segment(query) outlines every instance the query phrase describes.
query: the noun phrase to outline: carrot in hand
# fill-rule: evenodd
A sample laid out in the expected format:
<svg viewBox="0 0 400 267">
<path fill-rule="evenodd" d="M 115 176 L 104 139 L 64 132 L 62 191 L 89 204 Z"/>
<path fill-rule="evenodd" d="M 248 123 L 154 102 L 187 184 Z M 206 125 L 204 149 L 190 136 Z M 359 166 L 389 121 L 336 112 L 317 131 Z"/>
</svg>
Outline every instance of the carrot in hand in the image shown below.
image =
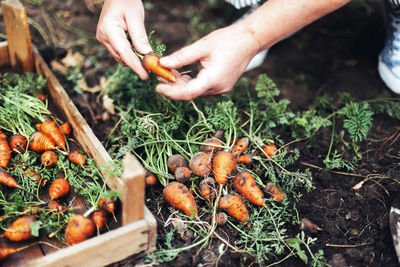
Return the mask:
<svg viewBox="0 0 400 267">
<path fill-rule="evenodd" d="M 81 215 L 73 215 L 68 222 L 67 227 L 65 231 L 65 240 L 68 245 L 71 245 L 79 243 L 88 239 L 94 235 L 95 228 L 95 224 L 92 220 Z"/>
<path fill-rule="evenodd" d="M 24 152 L 27 146 L 27 141 L 25 137 L 19 134 L 15 134 L 9 138 L 9 143 L 11 150 L 15 151 Z"/>
<path fill-rule="evenodd" d="M 269 193 L 270 194 L 270 198 L 272 198 L 277 201 L 280 202 L 282 202 L 285 198 L 285 193 L 282 191 L 275 185 L 271 183 L 267 183 L 266 188 L 265 186 L 265 191 Z"/>
<path fill-rule="evenodd" d="M 187 161 L 182 155 L 178 154 L 173 154 L 168 158 L 167 165 L 170 171 L 174 174 L 175 174 L 176 168 L 181 167 L 188 167 L 188 163 Z"/>
<path fill-rule="evenodd" d="M 41 152 L 55 149 L 55 143 L 51 138 L 44 134 L 40 132 L 36 132 L 32 134 L 30 138 L 29 148 L 37 152 Z"/>
<path fill-rule="evenodd" d="M 161 77 L 167 80 L 172 82 L 176 82 L 176 78 L 170 69 L 161 66 L 159 62 L 160 56 L 154 53 L 147 53 L 142 60 L 143 65 L 146 70 L 152 72 Z"/>
<path fill-rule="evenodd" d="M 237 170 L 237 165 L 236 160 L 232 153 L 224 151 L 219 151 L 215 156 L 213 160 L 213 164 L 212 166 L 214 174 L 214 178 L 218 184 L 226 184 L 228 180 L 228 176 L 233 174 L 233 172 Z"/>
<path fill-rule="evenodd" d="M 58 156 L 55 152 L 51 151 L 45 151 L 41 156 L 41 163 L 46 167 L 50 167 L 56 165 L 58 161 Z"/>
<path fill-rule="evenodd" d="M 84 155 L 78 151 L 76 150 L 71 152 L 70 152 L 68 157 L 70 161 L 78 165 L 82 166 L 86 163 L 86 159 Z"/>
<path fill-rule="evenodd" d="M 62 178 L 58 178 L 54 180 L 50 186 L 49 191 L 49 195 L 51 200 L 54 200 L 64 196 L 68 194 L 70 189 L 70 185 L 69 185 L 68 181 Z"/>
<path fill-rule="evenodd" d="M 244 155 L 240 155 L 239 158 L 238 156 L 236 160 L 238 163 L 249 164 L 251 163 L 253 159 L 253 155 L 249 154 L 242 154 Z"/>
<path fill-rule="evenodd" d="M 22 241 L 30 239 L 34 237 L 31 232 L 31 224 L 35 221 L 35 217 L 32 215 L 28 215 L 19 218 L 15 220 L 7 230 L 5 230 L 4 235 L 6 238 L 12 241 Z"/>
<path fill-rule="evenodd" d="M 208 154 L 204 152 L 196 152 L 198 153 L 194 154 L 192 158 L 190 159 L 189 166 L 193 173 L 194 174 L 198 176 L 205 177 L 206 177 L 210 174 L 211 170 L 211 163 L 210 158 Z"/>
<path fill-rule="evenodd" d="M 60 125 L 61 130 L 64 135 L 69 135 L 71 132 L 72 131 L 69 123 L 67 122 L 64 123 Z"/>
<path fill-rule="evenodd" d="M 200 146 L 200 151 L 207 153 L 211 152 L 215 152 L 221 150 L 221 147 L 217 147 L 222 145 L 221 141 L 214 137 L 213 138 L 209 138 L 207 139 L 203 142 L 204 144 Z"/>
<path fill-rule="evenodd" d="M 250 172 L 243 170 L 236 174 L 236 175 L 233 181 L 233 185 L 237 190 L 237 191 L 254 204 L 260 206 L 264 206 L 266 205 L 264 200 L 263 199 L 263 194 L 259 187 L 257 185 L 253 176 Z"/>
<path fill-rule="evenodd" d="M 243 138 L 238 139 L 235 143 L 232 149 L 232 154 L 236 157 L 238 156 L 248 147 L 249 143 L 249 139 L 247 137 L 243 137 Z"/>
<path fill-rule="evenodd" d="M 49 137 L 54 141 L 56 145 L 64 150 L 66 150 L 66 144 L 63 133 L 61 130 L 53 120 L 48 119 L 48 120 L 43 121 L 40 127 L 40 132 L 41 132 Z"/>
<path fill-rule="evenodd" d="M 271 157 L 275 155 L 277 150 L 276 146 L 273 144 L 269 144 L 271 145 L 267 145 L 263 147 L 263 150 L 268 157 Z"/>
<path fill-rule="evenodd" d="M 244 222 L 249 219 L 248 211 L 240 196 L 238 195 L 229 194 L 222 197 L 221 198 L 218 204 L 218 208 L 226 210 L 228 213 L 230 215 L 238 220 L 242 222 Z"/>
<path fill-rule="evenodd" d="M 192 194 L 189 190 L 185 185 L 178 182 L 171 182 L 164 188 L 163 192 L 163 196 L 167 203 L 173 207 L 183 211 L 186 215 L 191 216 L 197 217 L 197 206 L 194 198 Z"/>
<path fill-rule="evenodd" d="M 11 175 L 3 169 L 0 168 L 0 184 L 6 185 L 6 186 L 14 188 L 21 188 L 21 187 Z"/>
<path fill-rule="evenodd" d="M 6 168 L 8 165 L 10 161 L 11 157 L 11 149 L 8 143 L 6 138 L 0 138 L 0 167 Z"/>
</svg>

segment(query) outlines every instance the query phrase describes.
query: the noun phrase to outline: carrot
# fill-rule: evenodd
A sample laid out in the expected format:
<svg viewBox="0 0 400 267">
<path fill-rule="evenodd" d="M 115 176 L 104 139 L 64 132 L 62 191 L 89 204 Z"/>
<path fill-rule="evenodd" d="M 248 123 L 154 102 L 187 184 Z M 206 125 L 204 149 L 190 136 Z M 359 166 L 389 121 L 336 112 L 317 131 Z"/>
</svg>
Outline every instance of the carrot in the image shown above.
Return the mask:
<svg viewBox="0 0 400 267">
<path fill-rule="evenodd" d="M 67 227 L 65 231 L 65 240 L 68 245 L 71 245 L 79 243 L 86 240 L 94 235 L 95 228 L 95 224 L 92 220 L 81 215 L 73 215 L 68 222 Z"/>
<path fill-rule="evenodd" d="M 54 200 L 52 200 L 48 203 L 47 208 L 51 210 L 55 213 L 62 213 L 67 210 L 68 210 L 68 207 L 64 206 L 63 206 L 56 201 Z"/>
<path fill-rule="evenodd" d="M 157 182 L 158 180 L 155 174 L 149 171 L 146 171 L 145 177 L 145 181 L 147 186 L 154 186 Z"/>
<path fill-rule="evenodd" d="M 36 94 L 36 97 L 43 102 L 45 102 L 47 99 L 47 97 L 43 94 L 39 92 Z"/>
<path fill-rule="evenodd" d="M 12 222 L 11 226 L 5 230 L 4 235 L 6 238 L 12 241 L 22 241 L 30 239 L 34 237 L 31 232 L 31 224 L 35 221 L 35 217 L 32 215 L 28 215 L 19 218 Z"/>
<path fill-rule="evenodd" d="M 215 180 L 213 178 L 209 177 L 201 181 L 199 186 L 201 195 L 202 195 L 205 200 L 209 201 L 215 198 L 216 194 L 216 192 L 214 188 L 215 184 Z"/>
<path fill-rule="evenodd" d="M 323 229 L 319 227 L 312 222 L 308 219 L 307 218 L 303 218 L 300 223 L 300 229 L 308 231 L 312 233 L 316 233 L 318 231 L 322 231 Z"/>
<path fill-rule="evenodd" d="M 66 150 L 66 145 L 63 133 L 61 130 L 53 120 L 48 119 L 43 122 L 42 123 L 40 127 L 40 132 L 41 132 L 49 137 L 54 141 L 56 145 L 64 150 Z"/>
<path fill-rule="evenodd" d="M 225 138 L 225 130 L 221 129 L 219 129 L 215 131 L 214 136 L 216 138 L 220 140 L 224 140 Z"/>
<path fill-rule="evenodd" d="M 242 222 L 244 222 L 249 219 L 248 211 L 240 196 L 235 194 L 229 194 L 222 197 L 221 198 L 218 204 L 218 207 L 227 211 L 229 215 L 230 215 L 238 220 Z"/>
<path fill-rule="evenodd" d="M 111 198 L 101 198 L 98 202 L 98 206 L 106 211 L 110 213 L 114 213 L 115 209 L 115 203 L 113 199 Z"/>
<path fill-rule="evenodd" d="M 58 178 L 54 180 L 50 186 L 49 191 L 49 195 L 51 200 L 57 199 L 64 196 L 68 194 L 70 189 L 70 185 L 69 185 L 68 181 L 62 178 Z"/>
<path fill-rule="evenodd" d="M 167 164 L 170 171 L 174 174 L 176 170 L 176 168 L 181 167 L 188 167 L 188 163 L 187 161 L 182 155 L 178 154 L 172 154 L 168 159 Z"/>
<path fill-rule="evenodd" d="M 6 186 L 14 188 L 22 188 L 10 174 L 3 169 L 0 168 L 0 184 L 6 185 Z"/>
<path fill-rule="evenodd" d="M 190 178 L 192 174 L 192 172 L 189 168 L 185 167 L 178 167 L 175 172 L 175 177 L 177 181 L 183 183 L 189 181 Z"/>
<path fill-rule="evenodd" d="M 82 166 L 86 163 L 86 159 L 84 155 L 78 151 L 76 150 L 71 152 L 70 152 L 68 157 L 70 161 L 78 165 Z"/>
<path fill-rule="evenodd" d="M 18 249 L 10 248 L 0 248 L 0 260 L 4 259 L 10 255 L 15 253 L 19 250 Z"/>
<path fill-rule="evenodd" d="M 242 154 L 244 155 L 240 155 L 239 158 L 238 156 L 236 160 L 238 163 L 249 164 L 251 163 L 253 159 L 253 155 L 249 154 Z"/>
<path fill-rule="evenodd" d="M 9 138 L 9 145 L 11 149 L 11 150 L 15 151 L 24 152 L 27 146 L 27 141 L 25 137 L 19 134 L 15 134 Z"/>
<path fill-rule="evenodd" d="M 72 131 L 69 123 L 68 122 L 64 122 L 64 123 L 60 125 L 61 130 L 64 135 L 69 135 L 71 132 Z"/>
<path fill-rule="evenodd" d="M 214 136 L 213 138 L 209 138 L 202 142 L 204 143 L 204 144 L 200 146 L 200 151 L 207 153 L 211 152 L 215 152 L 221 150 L 221 149 L 222 148 L 217 146 L 222 146 L 222 142 L 216 138 Z"/>
<path fill-rule="evenodd" d="M 156 54 L 154 53 L 147 53 L 142 60 L 144 68 L 148 71 L 155 73 L 155 74 L 172 82 L 176 82 L 176 78 L 170 69 L 164 67 L 160 65 L 159 61 L 160 57 Z"/>
<path fill-rule="evenodd" d="M 217 224 L 218 225 L 220 226 L 226 224 L 228 217 L 227 219 L 227 214 L 223 212 L 220 212 L 216 214 L 215 220 Z"/>
<path fill-rule="evenodd" d="M 1 138 L 0 141 L 0 167 L 6 168 L 8 165 L 10 161 L 11 157 L 11 149 L 7 141 L 7 139 L 3 138 Z"/>
<path fill-rule="evenodd" d="M 274 156 L 277 150 L 276 146 L 274 144 L 270 144 L 265 146 L 264 145 L 263 150 L 268 157 L 270 157 Z"/>
<path fill-rule="evenodd" d="M 193 173 L 194 174 L 198 176 L 205 177 L 206 177 L 210 174 L 211 170 L 211 164 L 210 157 L 207 153 L 203 152 L 196 152 L 198 153 L 194 154 L 192 158 L 190 159 L 189 166 Z"/>
<path fill-rule="evenodd" d="M 30 169 L 26 169 L 24 172 L 24 175 L 30 179 L 34 181 L 38 184 L 41 182 L 41 178 L 40 174 L 35 171 Z"/>
<path fill-rule="evenodd" d="M 91 218 L 97 227 L 99 229 L 103 228 L 107 223 L 107 216 L 106 212 L 102 209 L 97 209 L 99 210 L 94 211 L 92 215 L 91 214 Z"/>
<path fill-rule="evenodd" d="M 57 164 L 58 160 L 58 156 L 55 152 L 51 151 L 45 151 L 41 156 L 41 162 L 45 167 L 49 167 L 54 166 Z"/>
<path fill-rule="evenodd" d="M 271 183 L 267 183 L 266 188 L 265 186 L 265 191 L 269 193 L 270 194 L 270 198 L 272 198 L 277 201 L 280 202 L 282 202 L 285 198 L 286 197 L 284 192 L 280 190 L 277 186 Z"/>
<path fill-rule="evenodd" d="M 164 188 L 163 192 L 163 196 L 167 203 L 173 207 L 183 211 L 186 215 L 191 216 L 197 217 L 197 206 L 194 198 L 192 194 L 189 190 L 184 184 L 177 182 L 171 182 Z"/>
<path fill-rule="evenodd" d="M 233 174 L 233 172 L 237 170 L 237 165 L 236 160 L 232 153 L 224 151 L 218 151 L 213 160 L 213 164 L 212 166 L 214 174 L 214 177 L 218 184 L 226 184 L 228 179 L 228 176 Z"/>
<path fill-rule="evenodd" d="M 238 156 L 248 147 L 249 143 L 249 139 L 247 137 L 243 137 L 243 138 L 238 139 L 235 143 L 232 149 L 232 154 L 236 157 Z"/>
<path fill-rule="evenodd" d="M 257 185 L 253 176 L 250 172 L 243 170 L 236 174 L 236 175 L 233 181 L 233 185 L 237 190 L 237 191 L 254 204 L 260 206 L 264 206 L 266 205 L 264 200 L 263 199 L 263 194 L 259 187 Z"/>
<path fill-rule="evenodd" d="M 37 152 L 41 152 L 55 149 L 55 143 L 51 138 L 44 134 L 40 132 L 36 132 L 31 135 L 30 140 L 29 148 Z"/>
<path fill-rule="evenodd" d="M 41 123 L 37 123 L 36 122 L 35 127 L 37 130 L 38 131 L 40 131 Z"/>
<path fill-rule="evenodd" d="M 7 139 L 7 135 L 5 134 L 0 130 L 0 139 Z"/>
<path fill-rule="evenodd" d="M 28 213 L 26 214 L 34 215 L 39 213 L 43 210 L 40 207 L 36 206 L 28 206 L 24 208 L 24 212 Z"/>
</svg>

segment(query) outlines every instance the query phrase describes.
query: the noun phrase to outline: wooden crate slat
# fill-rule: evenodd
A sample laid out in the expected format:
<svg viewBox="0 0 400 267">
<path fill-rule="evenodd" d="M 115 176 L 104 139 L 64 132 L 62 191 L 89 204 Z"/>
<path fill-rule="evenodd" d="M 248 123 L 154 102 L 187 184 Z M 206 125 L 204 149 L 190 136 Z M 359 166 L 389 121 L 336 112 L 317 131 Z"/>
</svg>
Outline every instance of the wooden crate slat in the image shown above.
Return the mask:
<svg viewBox="0 0 400 267">
<path fill-rule="evenodd" d="M 84 242 L 65 248 L 41 258 L 32 261 L 26 264 L 27 267 L 35 267 L 39 266 L 44 267 L 94 267 L 107 265 L 128 257 L 134 254 L 144 251 L 148 249 L 148 242 L 147 242 L 149 233 L 146 219 L 131 223 L 125 226 L 90 239 Z"/>
<path fill-rule="evenodd" d="M 37 244 L 33 244 L 33 245 L 27 248 L 9 256 L 5 259 L 0 262 L 0 266 L 5 267 L 14 267 L 25 266 L 26 263 L 30 261 L 38 258 L 43 257 L 43 253 L 39 245 Z M 13 248 L 17 249 L 33 243 L 35 242 L 35 240 L 31 241 L 21 242 L 15 242 L 9 241 L 5 238 L 1 238 L 0 241 L 0 247 L 4 248 L 5 247 Z"/>
<path fill-rule="evenodd" d="M 2 41 L 4 42 L 0 42 L 0 67 L 8 66 L 10 64 L 9 55 L 8 46 L 8 42 L 6 41 Z"/>
</svg>

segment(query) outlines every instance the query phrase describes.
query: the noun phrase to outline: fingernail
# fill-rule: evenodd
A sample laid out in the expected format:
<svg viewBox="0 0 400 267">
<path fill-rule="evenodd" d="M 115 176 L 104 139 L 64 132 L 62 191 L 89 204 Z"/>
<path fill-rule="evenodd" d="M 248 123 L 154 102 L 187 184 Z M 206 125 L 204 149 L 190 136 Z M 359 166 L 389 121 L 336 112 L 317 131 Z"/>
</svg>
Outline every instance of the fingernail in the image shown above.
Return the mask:
<svg viewBox="0 0 400 267">
<path fill-rule="evenodd" d="M 152 48 L 150 47 L 152 46 L 145 46 L 142 50 L 143 54 L 147 54 L 153 52 Z"/>
<path fill-rule="evenodd" d="M 160 58 L 160 64 L 162 65 L 166 65 L 170 64 L 170 59 L 167 57 L 164 57 Z"/>
</svg>

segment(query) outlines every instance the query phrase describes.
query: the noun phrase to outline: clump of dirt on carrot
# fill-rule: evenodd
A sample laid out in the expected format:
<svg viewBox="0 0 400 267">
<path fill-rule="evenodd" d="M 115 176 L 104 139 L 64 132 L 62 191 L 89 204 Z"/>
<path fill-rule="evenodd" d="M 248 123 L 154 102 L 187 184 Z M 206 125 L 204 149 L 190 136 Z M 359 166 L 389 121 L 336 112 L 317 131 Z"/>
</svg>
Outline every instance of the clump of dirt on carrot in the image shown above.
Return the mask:
<svg viewBox="0 0 400 267">
<path fill-rule="evenodd" d="M 187 161 L 182 155 L 178 154 L 173 154 L 168 158 L 167 165 L 170 171 L 174 174 L 175 174 L 176 169 L 179 167 L 188 167 L 188 163 Z"/>
<path fill-rule="evenodd" d="M 193 173 L 194 174 L 201 177 L 206 177 L 210 174 L 211 170 L 211 161 L 210 156 L 208 153 L 202 152 L 201 151 L 195 154 L 194 154 L 192 158 L 190 159 L 189 166 Z"/>
</svg>

